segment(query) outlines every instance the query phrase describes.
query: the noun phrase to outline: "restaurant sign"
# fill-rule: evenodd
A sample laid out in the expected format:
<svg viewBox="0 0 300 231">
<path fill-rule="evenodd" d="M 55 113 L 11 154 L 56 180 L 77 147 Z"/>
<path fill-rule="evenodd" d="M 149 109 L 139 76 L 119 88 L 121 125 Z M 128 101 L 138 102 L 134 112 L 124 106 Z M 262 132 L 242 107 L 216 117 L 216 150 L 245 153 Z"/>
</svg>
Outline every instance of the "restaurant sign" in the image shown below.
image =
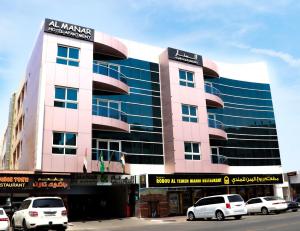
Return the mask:
<svg viewBox="0 0 300 231">
<path fill-rule="evenodd" d="M 1 174 L 0 172 L 0 191 L 11 191 L 23 189 L 23 190 L 40 189 L 40 188 L 47 189 L 68 189 L 70 186 L 70 180 L 69 176 L 48 175 L 38 174 Z"/>
<path fill-rule="evenodd" d="M 165 174 L 156 175 L 152 174 L 148 174 L 148 187 L 188 187 L 211 186 L 221 186 L 248 185 L 271 184 L 279 184 L 283 182 L 282 174 L 274 174 L 266 175 L 262 174 L 236 175 L 229 175 L 207 174 L 175 174 L 171 175 Z"/>
<path fill-rule="evenodd" d="M 18 189 L 26 188 L 30 187 L 31 183 L 30 177 L 28 176 L 9 175 L 1 175 L 0 178 L 0 189 L 13 188 L 20 188 Z"/>
<path fill-rule="evenodd" d="M 65 177 L 47 176 L 39 176 L 34 179 L 32 186 L 33 188 L 52 189 L 65 189 L 70 188 L 70 179 L 65 178 Z"/>
</svg>

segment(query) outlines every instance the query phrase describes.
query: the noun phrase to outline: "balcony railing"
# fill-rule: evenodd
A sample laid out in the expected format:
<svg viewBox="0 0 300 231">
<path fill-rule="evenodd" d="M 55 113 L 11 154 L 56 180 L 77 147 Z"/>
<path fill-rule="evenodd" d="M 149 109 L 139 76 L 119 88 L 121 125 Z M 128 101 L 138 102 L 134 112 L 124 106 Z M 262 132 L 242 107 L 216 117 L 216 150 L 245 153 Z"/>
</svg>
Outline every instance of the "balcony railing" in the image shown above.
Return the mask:
<svg viewBox="0 0 300 231">
<path fill-rule="evenodd" d="M 209 84 L 205 84 L 205 92 L 208 93 L 215 95 L 221 98 L 221 94 L 220 90 L 214 87 Z"/>
<path fill-rule="evenodd" d="M 224 126 L 223 123 L 217 120 L 208 118 L 208 123 L 209 127 L 214 128 L 220 129 L 224 130 Z"/>
<path fill-rule="evenodd" d="M 226 156 L 214 154 L 211 154 L 211 160 L 213 164 L 228 164 L 228 160 Z"/>
<path fill-rule="evenodd" d="M 118 80 L 122 81 L 122 82 L 127 84 L 127 80 L 125 75 L 120 72 L 118 66 L 110 65 L 106 63 L 97 61 L 93 61 L 93 72 L 99 74 L 111 77 Z M 114 67 L 117 67 L 117 69 L 112 68 Z"/>
<path fill-rule="evenodd" d="M 115 119 L 120 120 L 127 123 L 127 114 L 123 112 L 120 110 L 112 108 L 105 106 L 93 104 L 92 107 L 92 114 L 97 116 L 101 116 Z"/>
<path fill-rule="evenodd" d="M 101 161 L 101 157 L 103 161 L 121 162 L 121 158 L 122 152 L 118 151 L 103 149 L 99 149 L 93 148 L 92 151 L 92 160 L 96 160 Z"/>
</svg>

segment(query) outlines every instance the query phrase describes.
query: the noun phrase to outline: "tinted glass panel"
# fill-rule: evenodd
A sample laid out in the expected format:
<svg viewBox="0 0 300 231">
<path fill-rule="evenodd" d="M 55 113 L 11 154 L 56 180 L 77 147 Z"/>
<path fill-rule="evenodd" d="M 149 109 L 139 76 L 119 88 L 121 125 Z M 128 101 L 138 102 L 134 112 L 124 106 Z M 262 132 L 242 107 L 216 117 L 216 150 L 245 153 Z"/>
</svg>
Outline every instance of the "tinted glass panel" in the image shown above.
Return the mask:
<svg viewBox="0 0 300 231">
<path fill-rule="evenodd" d="M 230 202 L 243 202 L 244 201 L 242 197 L 239 195 L 230 195 L 232 196 L 228 196 L 229 203 Z"/>
<path fill-rule="evenodd" d="M 58 64 L 65 64 L 65 65 L 69 62 L 65 59 L 63 59 L 57 58 L 56 61 Z"/>
<path fill-rule="evenodd" d="M 66 145 L 71 145 L 76 146 L 76 134 L 68 133 L 66 133 Z"/>
<path fill-rule="evenodd" d="M 184 143 L 185 148 L 185 152 L 192 152 L 192 144 L 190 143 Z"/>
<path fill-rule="evenodd" d="M 52 153 L 55 154 L 64 154 L 64 148 L 60 148 L 52 147 Z"/>
<path fill-rule="evenodd" d="M 51 208 L 64 207 L 64 205 L 61 199 L 55 199 L 50 198 L 48 199 L 37 199 L 33 201 L 32 207 L 35 208 Z"/>
<path fill-rule="evenodd" d="M 68 90 L 67 88 L 67 99 L 70 100 L 77 101 L 77 89 L 73 89 L 69 88 Z"/>
<path fill-rule="evenodd" d="M 69 58 L 75 59 L 79 59 L 79 49 L 77 48 L 69 48 Z"/>
<path fill-rule="evenodd" d="M 64 133 L 53 133 L 53 144 L 58 145 L 63 145 L 64 143 Z"/>
<path fill-rule="evenodd" d="M 56 87 L 55 90 L 55 97 L 56 99 L 60 99 L 64 100 L 65 98 L 65 94 L 66 90 L 67 89 L 63 88 Z"/>
<path fill-rule="evenodd" d="M 58 46 L 58 49 L 57 56 L 63 57 L 67 57 L 68 48 L 66 47 Z"/>
</svg>

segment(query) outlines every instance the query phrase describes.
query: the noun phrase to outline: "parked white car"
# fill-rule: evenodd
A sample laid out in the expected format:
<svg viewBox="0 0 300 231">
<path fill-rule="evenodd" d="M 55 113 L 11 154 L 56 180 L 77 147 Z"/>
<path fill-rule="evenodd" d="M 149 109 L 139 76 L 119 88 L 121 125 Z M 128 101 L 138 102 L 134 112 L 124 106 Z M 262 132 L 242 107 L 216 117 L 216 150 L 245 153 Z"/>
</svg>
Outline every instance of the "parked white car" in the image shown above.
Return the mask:
<svg viewBox="0 0 300 231">
<path fill-rule="evenodd" d="M 249 215 L 251 213 L 261 213 L 264 215 L 266 215 L 271 212 L 279 213 L 282 211 L 283 211 L 287 210 L 288 206 L 287 202 L 284 200 L 280 198 L 272 196 L 267 196 L 265 197 L 258 197 L 250 199 L 246 202 L 246 207 L 248 211 Z"/>
<path fill-rule="evenodd" d="M 19 209 L 14 214 L 12 218 L 12 226 L 13 230 L 20 228 L 24 230 L 40 228 L 47 228 L 59 230 L 64 231 L 67 227 L 68 222 L 67 213 L 66 209 L 63 202 L 61 198 L 57 197 L 32 197 L 24 200 L 21 205 Z"/>
<path fill-rule="evenodd" d="M 225 195 L 219 195 L 201 198 L 191 207 L 187 211 L 187 216 L 188 220 L 194 220 L 198 218 L 209 218 L 207 219 L 215 218 L 220 221 L 225 219 L 225 217 L 233 217 L 236 219 L 241 219 L 242 216 L 247 214 L 247 212 L 243 198 L 237 194 L 227 194 Z"/>
<path fill-rule="evenodd" d="M 1 230 L 5 231 L 9 231 L 10 223 L 8 216 L 6 214 L 5 210 L 2 208 L 0 208 L 0 230 L 3 231 Z"/>
</svg>

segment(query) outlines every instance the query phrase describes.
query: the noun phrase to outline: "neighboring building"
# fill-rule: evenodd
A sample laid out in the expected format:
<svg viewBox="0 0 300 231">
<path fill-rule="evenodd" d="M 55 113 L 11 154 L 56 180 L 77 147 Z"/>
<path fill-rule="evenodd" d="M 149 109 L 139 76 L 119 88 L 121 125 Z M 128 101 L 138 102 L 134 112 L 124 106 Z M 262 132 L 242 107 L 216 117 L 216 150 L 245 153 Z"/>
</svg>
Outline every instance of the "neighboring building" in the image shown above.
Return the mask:
<svg viewBox="0 0 300 231">
<path fill-rule="evenodd" d="M 9 108 L 8 123 L 3 136 L 1 148 L 0 147 L 1 153 L 1 165 L 0 169 L 12 169 L 11 162 L 12 158 L 11 153 L 11 146 L 13 142 L 13 129 L 15 110 L 15 101 L 16 95 L 14 92 L 10 100 Z"/>
<path fill-rule="evenodd" d="M 297 200 L 299 203 L 300 199 L 300 171 L 292 171 L 294 172 L 289 172 L 285 174 L 286 178 L 288 179 L 289 185 L 289 196 L 291 200 Z"/>
<path fill-rule="evenodd" d="M 23 195 L 61 195 L 66 202 L 71 219 L 90 217 L 119 217 L 132 215 L 143 216 L 166 216 L 172 214 L 184 214 L 187 207 L 200 197 L 220 193 L 239 193 L 246 199 L 253 196 L 278 194 L 275 184 L 282 183 L 282 172 L 274 114 L 266 66 L 262 63 L 233 65 L 214 62 L 200 55 L 172 48 L 164 49 L 113 37 L 88 28 L 52 20 L 46 19 L 40 32 L 26 71 L 25 81 L 16 97 L 13 140 L 11 145 L 12 165 L 15 170 L 34 171 L 36 175 L 18 175 L 13 178 L 0 177 L 5 192 L 19 192 Z"/>
</svg>

